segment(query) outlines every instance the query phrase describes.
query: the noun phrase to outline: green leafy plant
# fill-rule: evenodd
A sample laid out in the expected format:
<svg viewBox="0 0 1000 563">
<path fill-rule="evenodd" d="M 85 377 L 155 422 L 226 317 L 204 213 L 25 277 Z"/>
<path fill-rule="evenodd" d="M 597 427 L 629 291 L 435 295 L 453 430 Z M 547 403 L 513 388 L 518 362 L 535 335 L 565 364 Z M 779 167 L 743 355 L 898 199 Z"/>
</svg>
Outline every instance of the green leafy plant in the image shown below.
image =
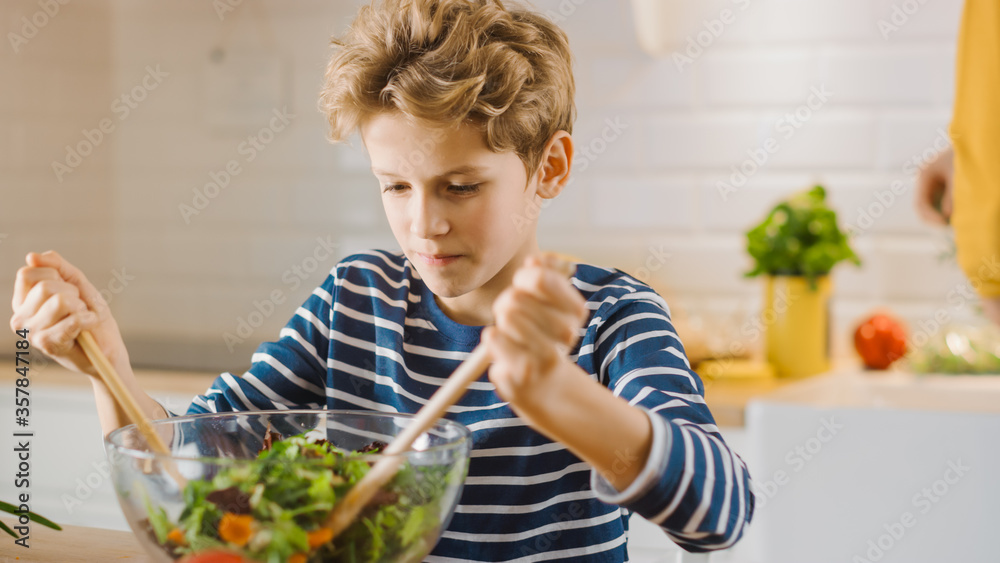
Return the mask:
<svg viewBox="0 0 1000 563">
<path fill-rule="evenodd" d="M 776 205 L 762 222 L 747 232 L 747 250 L 755 262 L 755 267 L 744 275 L 751 277 L 760 275 L 783 276 L 803 276 L 814 285 L 817 277 L 827 275 L 838 262 L 848 260 L 859 266 L 861 262 L 850 246 L 847 236 L 839 228 L 835 211 L 828 206 L 826 200 L 826 190 L 820 185 L 816 185 L 812 189 L 797 193 Z"/>
<path fill-rule="evenodd" d="M 63 530 L 60 526 L 41 516 L 32 512 L 28 512 L 29 519 L 50 528 L 57 530 Z M 6 502 L 0 501 L 0 512 L 4 512 L 18 515 L 22 514 L 18 507 Z M 16 538 L 20 537 L 13 530 L 0 520 L 0 528 L 8 534 Z"/>
</svg>

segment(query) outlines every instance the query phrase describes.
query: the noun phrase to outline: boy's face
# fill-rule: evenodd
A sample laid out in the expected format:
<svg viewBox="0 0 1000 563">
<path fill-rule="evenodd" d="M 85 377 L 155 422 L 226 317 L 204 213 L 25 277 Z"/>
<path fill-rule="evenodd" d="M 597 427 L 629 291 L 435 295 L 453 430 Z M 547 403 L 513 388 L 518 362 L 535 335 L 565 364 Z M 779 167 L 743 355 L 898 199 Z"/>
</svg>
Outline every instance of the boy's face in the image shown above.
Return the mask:
<svg viewBox="0 0 1000 563">
<path fill-rule="evenodd" d="M 538 207 L 537 176 L 529 182 L 522 160 L 512 152 L 496 153 L 489 150 L 479 129 L 467 124 L 451 129 L 429 128 L 412 122 L 398 113 L 381 113 L 367 120 L 361 127 L 361 133 L 371 159 L 372 169 L 379 182 L 384 206 L 391 229 L 406 256 L 435 295 L 446 300 L 477 292 L 485 299 L 496 296 L 506 286 L 527 255 L 537 251 L 535 227 Z M 474 299 L 465 305 L 483 306 Z"/>
</svg>

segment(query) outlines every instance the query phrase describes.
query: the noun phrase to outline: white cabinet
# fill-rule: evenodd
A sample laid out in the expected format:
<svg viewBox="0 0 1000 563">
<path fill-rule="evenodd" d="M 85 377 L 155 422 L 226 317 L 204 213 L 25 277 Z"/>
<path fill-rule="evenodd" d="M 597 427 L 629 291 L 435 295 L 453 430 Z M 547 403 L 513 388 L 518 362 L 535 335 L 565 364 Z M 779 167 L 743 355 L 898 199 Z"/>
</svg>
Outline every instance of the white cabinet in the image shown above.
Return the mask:
<svg viewBox="0 0 1000 563">
<path fill-rule="evenodd" d="M 754 549 L 750 561 L 773 563 L 827 562 L 934 563 L 945 561 L 977 563 L 997 562 L 996 507 L 1000 499 L 1000 484 L 995 475 L 1000 466 L 1000 450 L 995 446 L 1000 432 L 1000 377 L 922 377 L 900 373 L 842 373 L 819 377 L 783 388 L 764 398 L 752 401 L 747 407 L 748 460 L 759 500 L 750 545 Z"/>
</svg>

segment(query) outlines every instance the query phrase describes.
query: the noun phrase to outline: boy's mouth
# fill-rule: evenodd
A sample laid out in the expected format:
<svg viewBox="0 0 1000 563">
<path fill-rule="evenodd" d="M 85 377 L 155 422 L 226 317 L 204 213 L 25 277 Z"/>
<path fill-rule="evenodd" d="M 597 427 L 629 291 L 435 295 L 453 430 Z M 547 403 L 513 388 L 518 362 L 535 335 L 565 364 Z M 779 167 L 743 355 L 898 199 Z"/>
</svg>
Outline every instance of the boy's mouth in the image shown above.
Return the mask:
<svg viewBox="0 0 1000 563">
<path fill-rule="evenodd" d="M 424 254 L 426 253 L 414 252 L 415 256 L 427 265 L 436 266 L 443 266 L 452 263 L 461 257 L 461 255 L 433 254 Z"/>
</svg>

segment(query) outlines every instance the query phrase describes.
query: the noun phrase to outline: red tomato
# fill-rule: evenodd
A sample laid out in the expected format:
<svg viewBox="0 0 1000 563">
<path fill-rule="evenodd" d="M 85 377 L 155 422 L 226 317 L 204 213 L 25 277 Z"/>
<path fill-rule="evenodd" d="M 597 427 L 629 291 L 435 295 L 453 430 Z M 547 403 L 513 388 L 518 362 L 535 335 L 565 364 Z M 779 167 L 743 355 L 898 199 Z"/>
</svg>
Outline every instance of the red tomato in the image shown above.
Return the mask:
<svg viewBox="0 0 1000 563">
<path fill-rule="evenodd" d="M 219 550 L 208 550 L 190 556 L 181 560 L 179 563 L 254 563 L 251 561 L 243 558 L 239 555 L 231 552 Z"/>
<path fill-rule="evenodd" d="M 861 324 L 856 330 L 854 336 L 855 348 L 867 368 L 885 370 L 896 360 L 906 354 L 906 330 L 900 322 L 885 314 L 876 314 Z"/>
</svg>

